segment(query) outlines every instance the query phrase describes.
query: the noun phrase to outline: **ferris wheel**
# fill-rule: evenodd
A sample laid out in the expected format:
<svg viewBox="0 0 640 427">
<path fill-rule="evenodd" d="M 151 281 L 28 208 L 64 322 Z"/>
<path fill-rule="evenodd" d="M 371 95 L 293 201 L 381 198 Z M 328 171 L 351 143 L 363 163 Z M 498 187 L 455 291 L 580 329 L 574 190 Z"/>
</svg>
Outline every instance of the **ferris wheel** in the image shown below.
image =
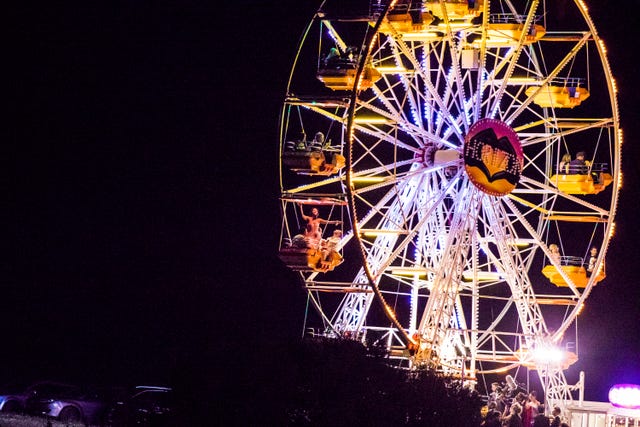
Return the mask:
<svg viewBox="0 0 640 427">
<path fill-rule="evenodd" d="M 378 0 L 349 10 L 340 1 L 324 1 L 303 32 L 293 64 L 281 115 L 280 166 L 282 229 L 280 259 L 299 275 L 309 301 L 305 329 L 330 337 L 347 337 L 386 346 L 390 356 L 410 367 L 425 365 L 469 380 L 526 365 L 544 375 L 550 399 L 571 399 L 563 371 L 577 356 L 551 366 L 536 356 L 542 349 L 575 341 L 573 326 L 594 286 L 606 286 L 605 256 L 613 233 L 619 186 L 622 136 L 616 100 L 616 88 L 603 44 L 582 0 L 577 0 L 562 10 L 543 1 L 489 0 L 404 1 Z"/>
</svg>

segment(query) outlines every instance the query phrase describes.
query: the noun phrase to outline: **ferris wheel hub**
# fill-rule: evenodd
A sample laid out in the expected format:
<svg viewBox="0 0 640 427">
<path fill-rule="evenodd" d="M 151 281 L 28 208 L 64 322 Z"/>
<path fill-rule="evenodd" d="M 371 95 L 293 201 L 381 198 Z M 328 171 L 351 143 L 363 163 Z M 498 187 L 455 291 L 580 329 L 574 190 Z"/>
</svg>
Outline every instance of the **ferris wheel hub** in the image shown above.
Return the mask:
<svg viewBox="0 0 640 427">
<path fill-rule="evenodd" d="M 474 185 L 485 193 L 496 196 L 503 196 L 510 193 L 518 183 L 523 166 L 523 150 L 517 134 L 510 126 L 499 120 L 486 118 L 480 120 L 471 126 L 465 140 L 463 153 L 465 169 L 469 178 Z"/>
</svg>

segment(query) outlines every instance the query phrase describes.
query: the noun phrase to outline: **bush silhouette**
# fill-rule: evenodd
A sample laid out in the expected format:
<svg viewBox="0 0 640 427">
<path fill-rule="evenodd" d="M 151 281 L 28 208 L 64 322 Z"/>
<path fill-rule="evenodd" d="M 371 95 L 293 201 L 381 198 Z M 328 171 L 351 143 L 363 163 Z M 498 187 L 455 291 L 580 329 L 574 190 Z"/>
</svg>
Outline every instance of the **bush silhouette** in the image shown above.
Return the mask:
<svg viewBox="0 0 640 427">
<path fill-rule="evenodd" d="M 241 375 L 237 377 L 235 400 L 226 409 L 227 423 L 239 425 L 318 426 L 425 426 L 434 427 L 479 426 L 481 421 L 480 410 L 483 403 L 479 395 L 456 380 L 427 370 L 409 370 L 392 367 L 392 361 L 375 349 L 370 349 L 355 341 L 317 338 L 308 338 L 292 344 L 279 354 L 270 353 L 264 360 L 259 359 Z"/>
</svg>

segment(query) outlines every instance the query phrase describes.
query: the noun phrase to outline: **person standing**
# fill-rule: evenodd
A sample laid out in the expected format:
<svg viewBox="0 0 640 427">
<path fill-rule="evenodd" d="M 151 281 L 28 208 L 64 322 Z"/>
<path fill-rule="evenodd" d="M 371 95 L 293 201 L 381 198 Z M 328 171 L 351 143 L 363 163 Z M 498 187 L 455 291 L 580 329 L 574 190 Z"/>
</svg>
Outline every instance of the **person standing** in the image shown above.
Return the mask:
<svg viewBox="0 0 640 427">
<path fill-rule="evenodd" d="M 561 420 L 560 416 L 561 412 L 560 408 L 557 406 L 555 406 L 552 411 L 552 415 L 553 419 L 551 423 L 550 427 L 560 427 L 561 425 Z"/>
<path fill-rule="evenodd" d="M 501 427 L 501 423 L 500 419 L 501 413 L 494 409 L 490 408 L 487 413 L 485 417 L 481 423 L 481 427 Z"/>
<path fill-rule="evenodd" d="M 539 405 L 538 409 L 538 413 L 535 417 L 533 421 L 533 427 L 550 427 L 550 421 L 549 417 L 546 416 L 544 412 L 544 405 Z"/>
<path fill-rule="evenodd" d="M 523 427 L 522 419 L 520 415 L 522 411 L 522 406 L 517 402 L 513 402 L 510 409 L 510 413 L 503 421 L 503 426 L 508 427 Z"/>
<path fill-rule="evenodd" d="M 523 423 L 524 427 L 531 427 L 534 419 L 538 412 L 538 407 L 540 403 L 537 399 L 537 394 L 535 390 L 532 390 L 529 394 L 524 408 L 523 415 Z"/>
</svg>

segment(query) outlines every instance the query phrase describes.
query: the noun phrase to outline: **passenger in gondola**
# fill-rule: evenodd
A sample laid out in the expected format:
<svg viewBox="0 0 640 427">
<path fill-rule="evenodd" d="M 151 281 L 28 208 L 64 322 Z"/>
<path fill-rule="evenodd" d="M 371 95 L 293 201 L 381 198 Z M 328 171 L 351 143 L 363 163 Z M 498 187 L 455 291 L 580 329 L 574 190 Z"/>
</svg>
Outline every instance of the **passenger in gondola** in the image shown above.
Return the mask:
<svg viewBox="0 0 640 427">
<path fill-rule="evenodd" d="M 322 242 L 322 250 L 321 250 L 323 257 L 323 261 L 329 261 L 332 254 L 337 251 L 337 247 L 340 242 L 342 238 L 342 232 L 339 228 L 333 231 L 332 236 Z"/>
<path fill-rule="evenodd" d="M 569 165 L 569 169 L 568 174 L 587 174 L 590 164 L 591 163 L 585 160 L 585 153 L 581 151 L 576 154 L 576 158 L 570 161 Z"/>
<path fill-rule="evenodd" d="M 344 55 L 346 60 L 352 65 L 354 65 L 357 60 L 358 54 L 358 48 L 354 46 L 350 46 L 346 48 L 345 55 Z"/>
<path fill-rule="evenodd" d="M 329 52 L 325 57 L 322 62 L 323 68 L 336 68 L 338 65 L 341 58 L 341 56 L 340 52 L 336 47 L 332 47 L 329 51 Z"/>
<path fill-rule="evenodd" d="M 562 264 L 561 263 L 561 254 L 558 245 L 554 244 L 549 245 L 549 247 L 551 253 L 551 257 L 550 258 L 558 265 Z"/>
<path fill-rule="evenodd" d="M 285 151 L 306 151 L 308 147 L 307 146 L 306 135 L 304 131 L 302 131 L 300 136 L 298 140 L 289 140 L 285 142 Z"/>
<path fill-rule="evenodd" d="M 569 165 L 571 161 L 571 156 L 569 153 L 565 153 L 562 157 L 558 167 L 558 174 L 568 174 L 569 169 Z"/>
<path fill-rule="evenodd" d="M 322 239 L 322 235 L 320 227 L 321 224 L 341 224 L 341 221 L 331 221 L 320 218 L 318 209 L 316 207 L 312 208 L 311 216 L 305 214 L 301 203 L 299 204 L 302 217 L 307 223 L 305 229 L 304 236 L 308 247 L 314 249 L 319 249 Z"/>
<path fill-rule="evenodd" d="M 591 247 L 590 252 L 590 256 L 587 267 L 587 277 L 589 277 L 593 274 L 595 267 L 595 263 L 596 265 L 598 251 L 596 247 Z"/>
<path fill-rule="evenodd" d="M 300 139 L 297 141 L 296 146 L 296 150 L 300 151 L 304 151 L 308 149 L 307 141 L 306 138 L 306 134 L 303 129 L 300 135 Z"/>
<path fill-rule="evenodd" d="M 327 239 L 322 241 L 321 246 L 322 259 L 320 264 L 323 269 L 329 269 L 336 258 L 340 261 L 341 257 L 338 253 L 337 247 L 342 239 L 342 231 L 339 229 L 335 229 L 332 236 Z"/>
<path fill-rule="evenodd" d="M 295 248 L 302 249 L 307 247 L 307 243 L 304 235 L 302 234 L 297 234 L 292 238 L 291 243 L 291 247 Z"/>
<path fill-rule="evenodd" d="M 309 147 L 312 151 L 320 151 L 323 149 L 325 142 L 325 137 L 323 133 L 321 132 L 317 132 L 314 136 L 313 140 L 310 142 Z"/>
</svg>

